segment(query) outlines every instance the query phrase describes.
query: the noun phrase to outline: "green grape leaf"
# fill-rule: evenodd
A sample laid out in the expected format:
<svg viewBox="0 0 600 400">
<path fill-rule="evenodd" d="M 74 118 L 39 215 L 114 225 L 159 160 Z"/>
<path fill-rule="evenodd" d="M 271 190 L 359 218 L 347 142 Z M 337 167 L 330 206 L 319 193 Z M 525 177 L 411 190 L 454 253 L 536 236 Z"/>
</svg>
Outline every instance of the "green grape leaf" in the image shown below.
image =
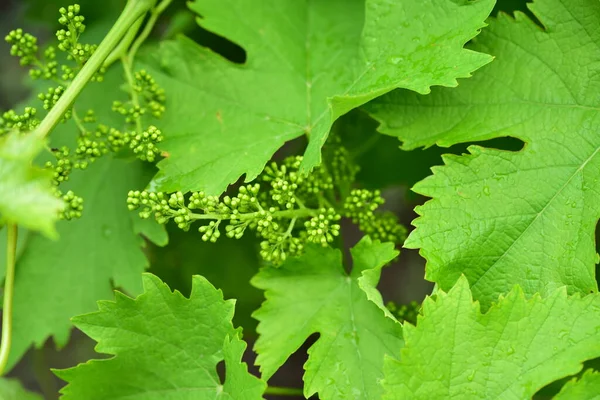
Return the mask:
<svg viewBox="0 0 600 400">
<path fill-rule="evenodd" d="M 17 263 L 14 299 L 14 330 L 9 365 L 14 365 L 32 343 L 39 347 L 52 335 L 60 348 L 68 342 L 71 325 L 69 319 L 76 315 L 92 311 L 97 300 L 110 298 L 113 284 L 132 293 L 138 293 L 141 289 L 139 275 L 149 264 L 143 252 L 143 239 L 134 231 L 133 214 L 128 211 L 125 200 L 129 189 L 142 186 L 149 180 L 150 172 L 139 163 L 113 159 L 101 159 L 92 164 L 87 170 L 73 175 L 68 187 L 84 198 L 84 211 L 81 219 L 63 222 L 57 225 L 60 241 L 53 241 L 38 235 L 31 235 Z"/>
<path fill-rule="evenodd" d="M 23 388 L 18 380 L 12 379 L 0 378 L 0 399 L 5 400 L 42 400 L 42 397 L 39 395 L 28 391 Z"/>
<path fill-rule="evenodd" d="M 420 216 L 414 223 L 417 228 L 404 244 L 410 248 L 419 248 L 427 261 L 427 278 L 447 290 L 462 273 L 469 279 L 474 296 L 486 308 L 517 282 L 529 296 L 537 292 L 547 294 L 566 284 L 569 293 L 597 291 L 595 272 L 596 254 L 594 234 L 600 211 L 600 115 L 597 107 L 600 82 L 594 77 L 600 73 L 600 3 L 595 0 L 537 0 L 528 6 L 544 25 L 543 29 L 523 14 L 518 12 L 514 19 L 501 13 L 473 44 L 472 49 L 493 53 L 498 59 L 452 91 L 441 88 L 425 98 L 398 91 L 368 105 L 369 112 L 382 123 L 381 130 L 402 140 L 405 148 L 434 145 L 449 146 L 456 143 L 510 136 L 525 141 L 524 149 L 514 152 L 476 146 L 469 146 L 470 155 L 444 157 L 445 166 L 433 168 L 434 174 L 415 186 L 416 192 L 433 198 L 417 211 Z"/>
<path fill-rule="evenodd" d="M 260 305 L 263 299 L 263 292 L 250 285 L 250 280 L 259 268 L 261 260 L 258 253 L 256 238 L 251 235 L 244 235 L 241 239 L 231 240 L 219 240 L 215 243 L 201 241 L 195 229 L 185 232 L 173 225 L 169 229 L 170 244 L 163 248 L 148 246 L 148 257 L 151 262 L 149 272 L 158 276 L 173 289 L 177 289 L 185 295 L 189 294 L 191 289 L 191 282 L 189 277 L 193 275 L 202 275 L 222 291 L 227 298 L 236 298 L 236 310 L 233 321 L 236 326 L 242 326 L 246 337 L 255 335 L 257 321 L 250 316 Z"/>
<path fill-rule="evenodd" d="M 565 384 L 560 392 L 554 398 L 554 400 L 570 400 L 574 399 L 581 400 L 596 400 L 600 399 L 600 373 L 589 368 L 579 379 L 575 378 Z"/>
<path fill-rule="evenodd" d="M 134 299 L 117 292 L 115 301 L 99 301 L 99 311 L 74 318 L 75 325 L 98 343 L 96 350 L 101 353 L 112 355 L 110 359 L 92 360 L 71 369 L 55 371 L 58 376 L 69 384 L 61 390 L 61 399 L 112 400 L 124 399 L 133 400 L 184 400 L 221 399 L 252 400 L 261 399 L 267 384 L 248 373 L 246 364 L 241 361 L 246 345 L 233 325 L 234 300 L 224 300 L 221 291 L 216 289 L 202 276 L 194 276 L 189 300 L 177 291 L 173 292 L 155 275 L 143 274 L 144 293 Z M 225 360 L 226 374 L 225 382 L 221 383 L 216 366 L 221 360 Z"/>
<path fill-rule="evenodd" d="M 429 400 L 456 398 L 467 400 L 484 399 L 529 399 L 541 388 L 558 379 L 578 373 L 583 367 L 582 362 L 600 356 L 600 295 L 596 294 L 581 298 L 579 294 L 569 298 L 564 286 L 543 299 L 539 294 L 528 300 L 519 286 L 515 286 L 505 298 L 501 297 L 485 314 L 481 313 L 478 301 L 474 303 L 467 279 L 463 275 L 448 293 L 438 290 L 434 298 L 429 297 L 424 301 L 422 313 L 418 318 L 416 327 L 405 323 L 403 330 L 405 345 L 398 355 L 400 359 L 387 358 L 385 362 L 384 400 L 400 399 Z"/>
<path fill-rule="evenodd" d="M 462 1 L 450 0 L 399 1 L 381 0 L 338 0 L 316 1 L 278 0 L 243 1 L 197 0 L 190 3 L 190 8 L 203 17 L 197 19 L 201 26 L 242 46 L 247 52 L 247 61 L 241 65 L 233 63 L 186 38 L 166 42 L 141 64 L 168 90 L 168 101 L 164 124 L 166 139 L 162 144 L 169 156 L 158 164 L 161 171 L 151 186 L 165 191 L 201 189 L 211 194 L 218 194 L 245 173 L 247 182 L 254 179 L 278 148 L 291 139 L 306 135 L 311 139 L 304 160 L 304 168 L 309 169 L 320 163 L 320 150 L 334 121 L 346 112 L 398 87 L 426 94 L 432 85 L 457 86 L 456 78 L 464 77 L 491 60 L 490 56 L 463 49 L 464 44 L 479 33 L 494 4 L 493 0 Z"/>
<path fill-rule="evenodd" d="M 15 281 L 14 306 L 14 330 L 9 362 L 10 369 L 32 344 L 39 347 L 51 336 L 60 348 L 67 343 L 72 325 L 69 319 L 73 316 L 93 311 L 98 300 L 111 298 L 113 285 L 133 294 L 141 292 L 140 274 L 149 264 L 144 253 L 143 235 L 162 244 L 166 242 L 164 228 L 148 222 L 139 222 L 137 215 L 128 211 L 126 203 L 128 190 L 145 188 L 156 170 L 139 161 L 113 157 L 108 154 L 94 162 L 84 171 L 74 170 L 69 181 L 61 185 L 62 190 L 72 190 L 84 199 L 83 217 L 77 220 L 61 222 L 56 226 L 61 239 L 52 241 L 36 234 L 30 234 L 18 259 Z M 119 88 L 122 82 L 120 68 L 113 68 L 107 72 L 104 83 L 93 83 L 87 86 L 76 102 L 76 109 L 82 113 L 89 108 L 95 110 L 99 122 L 119 128 L 124 124 L 122 117 L 111 111 L 112 100 L 126 96 Z M 58 126 L 50 137 L 52 147 L 73 146 L 77 129 L 72 121 Z"/>
<path fill-rule="evenodd" d="M 51 173 L 32 166 L 33 159 L 45 148 L 45 140 L 33 134 L 21 134 L 17 132 L 12 132 L 0 137 L 0 222 L 14 223 L 30 229 L 39 231 L 50 237 L 55 239 L 57 236 L 55 224 L 59 217 L 59 212 L 64 206 L 63 202 L 54 195 L 51 188 Z"/>
<path fill-rule="evenodd" d="M 299 349 L 310 335 L 318 332 L 321 336 L 308 351 L 309 357 L 305 366 L 304 393 L 307 398 L 318 392 L 321 399 L 378 399 L 382 392 L 378 382 L 383 376 L 383 359 L 385 354 L 396 355 L 402 346 L 401 325 L 386 316 L 378 305 L 368 299 L 358 281 L 368 273 L 369 278 L 363 279 L 362 285 L 369 286 L 378 283 L 372 278 L 373 270 L 378 274 L 380 269 L 398 254 L 391 243 L 373 242 L 366 236 L 352 251 L 355 265 L 349 276 L 344 269 L 340 250 L 309 245 L 301 257 L 290 259 L 278 268 L 264 267 L 250 283 L 265 291 L 266 302 L 253 315 L 260 321 L 257 330 L 260 335 L 255 345 L 255 351 L 259 354 L 256 362 L 260 367 L 264 379 L 268 380 L 290 355 Z"/>
</svg>

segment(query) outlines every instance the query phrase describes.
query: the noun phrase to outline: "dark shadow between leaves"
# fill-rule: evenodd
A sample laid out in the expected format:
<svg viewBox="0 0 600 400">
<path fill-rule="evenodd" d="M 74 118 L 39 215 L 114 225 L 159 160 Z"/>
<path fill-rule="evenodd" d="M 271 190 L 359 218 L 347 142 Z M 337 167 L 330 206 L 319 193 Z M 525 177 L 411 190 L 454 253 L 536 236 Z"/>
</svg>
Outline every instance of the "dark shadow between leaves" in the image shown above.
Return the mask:
<svg viewBox="0 0 600 400">
<path fill-rule="evenodd" d="M 297 351 L 292 354 L 277 372 L 273 375 L 269 381 L 269 386 L 279 387 L 302 388 L 304 383 L 302 379 L 304 372 L 303 367 L 308 358 L 307 353 L 308 349 L 319 339 L 320 334 L 316 333 L 308 337 L 304 343 Z M 303 396 L 293 396 L 267 395 L 265 399 L 272 400 L 303 399 Z M 319 398 L 315 395 L 309 399 L 316 400 Z"/>
</svg>

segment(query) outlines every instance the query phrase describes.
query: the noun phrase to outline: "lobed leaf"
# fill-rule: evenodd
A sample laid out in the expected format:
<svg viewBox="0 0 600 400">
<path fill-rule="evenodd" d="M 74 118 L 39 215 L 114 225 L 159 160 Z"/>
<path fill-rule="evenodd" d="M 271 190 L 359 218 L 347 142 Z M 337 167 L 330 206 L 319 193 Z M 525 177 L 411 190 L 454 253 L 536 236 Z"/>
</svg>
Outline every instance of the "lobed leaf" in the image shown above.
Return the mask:
<svg viewBox="0 0 600 400">
<path fill-rule="evenodd" d="M 176 400 L 227 399 L 250 400 L 261 399 L 266 385 L 248 373 L 246 364 L 240 361 L 246 346 L 239 336 L 240 332 L 233 327 L 234 300 L 223 300 L 222 293 L 201 276 L 194 276 L 189 300 L 178 292 L 173 292 L 153 274 L 143 274 L 144 293 L 134 299 L 117 292 L 115 302 L 99 301 L 99 311 L 74 318 L 75 325 L 85 333 L 98 342 L 97 351 L 114 356 L 103 360 L 92 360 L 71 369 L 55 371 L 60 378 L 69 383 L 62 391 L 62 399 L 116 400 L 121 399 L 138 400 Z M 225 360 L 226 372 L 225 382 L 221 383 L 216 367 L 221 360 Z"/>
<path fill-rule="evenodd" d="M 387 358 L 385 362 L 384 399 L 425 399 L 429 400 L 455 398 L 466 399 L 529 399 L 543 386 L 558 379 L 578 373 L 583 367 L 582 362 L 600 356 L 600 294 L 568 297 L 565 288 L 558 289 L 547 297 L 535 296 L 527 301 L 522 289 L 517 286 L 482 315 L 478 302 L 474 303 L 466 278 L 462 276 L 449 292 L 437 291 L 435 297 L 426 299 L 416 327 L 405 323 L 403 331 L 405 346 L 401 351 L 399 359 Z"/>
<path fill-rule="evenodd" d="M 462 156 L 445 156 L 445 166 L 433 168 L 434 174 L 416 185 L 413 191 L 434 198 L 416 210 L 421 216 L 413 223 L 417 228 L 407 240 L 406 247 L 419 248 L 427 261 L 427 278 L 447 291 L 462 273 L 468 278 L 475 298 L 486 308 L 516 283 L 529 295 L 539 292 L 545 295 L 566 284 L 569 292 L 588 293 L 598 291 L 595 276 L 596 253 L 594 233 L 600 213 L 600 116 L 597 103 L 600 86 L 600 25 L 600 3 L 595 0 L 537 0 L 528 6 L 545 27 L 540 27 L 519 11 L 513 18 L 503 14 L 490 21 L 490 27 L 473 42 L 472 49 L 494 54 L 498 59 L 453 90 L 438 89 L 425 98 L 398 91 L 368 105 L 368 111 L 381 122 L 381 132 L 399 137 L 406 149 L 432 145 L 449 146 L 456 143 L 510 136 L 523 140 L 526 144 L 521 151 L 511 152 L 477 146 L 469 147 L 470 154 Z"/>
<path fill-rule="evenodd" d="M 319 338 L 309 350 L 309 358 L 305 365 L 304 393 L 307 398 L 318 392 L 321 399 L 378 399 L 381 395 L 381 388 L 378 382 L 383 376 L 383 358 L 385 354 L 395 356 L 402 345 L 401 325 L 391 318 L 386 318 L 375 293 L 380 296 L 374 287 L 378 282 L 380 269 L 398 254 L 391 243 L 373 242 L 367 236 L 351 250 L 356 265 L 349 276 L 343 268 L 341 254 L 338 250 L 310 245 L 303 256 L 291 259 L 278 268 L 264 267 L 250 283 L 265 291 L 266 301 L 254 315 L 259 321 L 257 331 L 260 335 L 255 345 L 255 350 L 258 354 L 257 362 L 265 380 L 269 379 L 291 354 L 298 350 L 311 334 L 319 333 Z"/>
<path fill-rule="evenodd" d="M 145 166 L 142 162 L 122 159 L 107 155 L 91 164 L 85 171 L 74 171 L 69 181 L 60 186 L 66 190 L 72 190 L 84 199 L 84 210 L 81 219 L 60 222 L 56 227 L 61 239 L 53 241 L 36 234 L 29 235 L 18 259 L 15 279 L 13 336 L 8 369 L 12 368 L 32 344 L 39 347 L 51 336 L 60 348 L 68 342 L 71 326 L 70 317 L 93 311 L 98 300 L 111 298 L 113 284 L 129 293 L 138 294 L 141 290 L 139 275 L 149 264 L 143 251 L 144 241 L 141 234 L 165 244 L 166 236 L 163 227 L 139 222 L 136 215 L 128 211 L 126 203 L 128 190 L 145 187 L 155 169 Z M 90 84 L 78 99 L 78 110 L 94 109 L 100 122 L 119 127 L 122 122 L 121 118 L 110 110 L 112 99 L 119 98 L 120 71 L 113 69 L 107 73 L 103 84 Z M 71 123 L 58 126 L 51 137 L 53 147 L 58 147 L 72 140 L 77 128 Z"/>
<path fill-rule="evenodd" d="M 461 1 L 447 0 L 402 1 L 382 0 L 331 0 L 321 1 L 271 0 L 249 1 L 195 0 L 189 7 L 200 16 L 197 20 L 201 26 L 242 46 L 248 55 L 245 64 L 235 64 L 183 37 L 162 44 L 161 48 L 142 63 L 162 86 L 169 89 L 165 127 L 166 139 L 163 145 L 170 156 L 158 164 L 161 171 L 151 186 L 164 191 L 203 190 L 211 194 L 219 194 L 244 173 L 247 181 L 253 180 L 278 148 L 291 139 L 306 135 L 311 139 L 303 163 L 307 170 L 320 163 L 320 150 L 334 121 L 346 112 L 398 87 L 428 94 L 432 85 L 457 86 L 456 78 L 464 77 L 491 60 L 490 56 L 463 49 L 463 45 L 477 34 L 494 5 L 494 0 Z"/>
<path fill-rule="evenodd" d="M 21 134 L 15 131 L 0 137 L 0 222 L 17 224 L 28 229 L 40 231 L 47 236 L 56 239 L 57 235 L 55 225 L 59 217 L 59 213 L 64 206 L 63 202 L 54 195 L 51 189 L 51 173 L 32 166 L 33 159 L 45 148 L 45 140 L 34 134 Z"/>
</svg>

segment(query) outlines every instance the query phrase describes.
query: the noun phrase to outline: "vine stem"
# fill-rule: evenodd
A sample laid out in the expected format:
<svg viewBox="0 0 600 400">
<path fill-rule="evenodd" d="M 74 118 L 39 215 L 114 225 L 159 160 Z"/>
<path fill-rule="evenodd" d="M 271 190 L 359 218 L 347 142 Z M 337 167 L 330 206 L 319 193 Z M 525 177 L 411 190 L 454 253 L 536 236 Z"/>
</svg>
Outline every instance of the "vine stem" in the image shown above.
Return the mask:
<svg viewBox="0 0 600 400">
<path fill-rule="evenodd" d="M 305 217 L 318 215 L 319 211 L 320 210 L 316 210 L 305 208 L 301 209 L 287 210 L 276 211 L 270 214 L 274 217 L 295 219 Z M 205 214 L 191 213 L 187 215 L 189 215 L 192 220 L 215 219 L 213 220 L 227 220 L 232 219 L 233 214 L 230 216 L 224 216 L 220 214 Z M 256 212 L 241 214 L 235 214 L 235 219 L 242 220 L 255 218 L 261 215 L 260 211 Z"/>
<path fill-rule="evenodd" d="M 144 29 L 138 38 L 132 46 L 138 32 L 143 22 L 144 18 L 139 18 L 130 28 L 119 44 L 107 58 L 104 63 L 104 67 L 107 68 L 115 62 L 127 55 L 127 50 L 130 49 L 129 58 L 133 58 L 138 49 L 147 38 L 153 29 L 160 15 L 170 4 L 174 0 L 164 0 L 151 10 L 150 16 L 146 24 Z"/>
<path fill-rule="evenodd" d="M 174 0 L 163 0 L 155 7 L 151 11 L 149 19 L 144 28 L 139 36 L 132 45 L 129 51 L 128 56 L 130 60 L 134 59 L 140 46 L 144 43 L 152 31 L 159 17 L 170 4 Z"/>
<path fill-rule="evenodd" d="M 109 55 L 104 62 L 103 66 L 106 68 L 110 67 L 113 63 L 119 60 L 127 51 L 132 42 L 135 38 L 145 18 L 142 16 L 131 26 L 121 41 L 118 45 Z"/>
<path fill-rule="evenodd" d="M 96 50 L 80 71 L 72 82 L 67 88 L 56 104 L 45 117 L 35 131 L 35 134 L 42 138 L 48 135 L 57 124 L 82 90 L 92 77 L 102 65 L 108 56 L 118 44 L 133 24 L 154 6 L 157 0 L 129 0 L 119 17 Z"/>
<path fill-rule="evenodd" d="M 129 32 L 139 30 L 139 26 L 133 25 L 123 41 L 119 44 L 119 48 L 122 48 L 121 60 L 129 89 L 132 103 L 135 107 L 140 107 L 139 99 L 135 87 L 135 83 L 133 73 L 133 64 L 138 50 L 148 37 L 153 29 L 160 15 L 168 6 L 172 0 L 164 0 L 151 10 L 149 19 L 141 33 L 133 43 L 127 54 L 125 54 L 128 44 L 123 42 L 133 40 L 135 34 L 130 36 Z M 135 121 L 137 134 L 142 133 L 142 123 L 141 116 L 138 116 Z"/>
<path fill-rule="evenodd" d="M 136 94 L 135 83 L 133 73 L 133 61 L 129 57 L 124 55 L 121 59 L 130 94 L 131 102 L 134 106 L 139 107 L 140 105 L 137 93 Z M 136 129 L 136 133 L 141 134 L 142 132 L 142 123 L 141 116 L 137 116 L 135 120 Z"/>
<path fill-rule="evenodd" d="M 304 397 L 303 390 L 299 388 L 278 387 L 274 386 L 268 386 L 263 394 L 268 395 L 272 395 L 295 396 L 299 396 Z"/>
<path fill-rule="evenodd" d="M 7 227 L 8 231 L 7 248 L 7 255 L 6 272 L 4 290 L 3 312 L 2 321 L 2 332 L 0 348 L 0 376 L 2 376 L 8 362 L 12 338 L 12 309 L 14 286 L 14 276 L 16 260 L 16 255 L 18 232 L 17 224 L 9 224 Z"/>
<path fill-rule="evenodd" d="M 72 112 L 72 116 L 73 120 L 82 134 L 84 134 L 86 133 L 86 129 L 84 125 L 83 126 L 83 122 L 79 117 L 75 109 L 73 107 Z"/>
</svg>

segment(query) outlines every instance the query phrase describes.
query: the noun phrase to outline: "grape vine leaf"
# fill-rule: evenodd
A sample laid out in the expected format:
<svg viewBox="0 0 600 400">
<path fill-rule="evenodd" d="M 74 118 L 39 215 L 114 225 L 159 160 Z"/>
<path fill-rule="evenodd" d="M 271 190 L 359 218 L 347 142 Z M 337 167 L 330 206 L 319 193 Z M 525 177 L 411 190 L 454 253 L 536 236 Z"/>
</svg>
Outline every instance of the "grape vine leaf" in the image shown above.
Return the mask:
<svg viewBox="0 0 600 400">
<path fill-rule="evenodd" d="M 23 388 L 18 380 L 12 379 L 0 378 L 0 399 L 5 400 L 42 400 L 42 397 L 37 394 L 28 391 Z"/>
<path fill-rule="evenodd" d="M 69 319 L 76 315 L 92 311 L 97 300 L 110 298 L 112 287 L 111 283 L 132 293 L 138 293 L 141 289 L 139 275 L 149 264 L 143 252 L 143 239 L 134 231 L 133 214 L 129 212 L 125 201 L 128 191 L 133 187 L 143 186 L 149 180 L 150 174 L 140 163 L 113 159 L 101 159 L 92 164 L 83 174 L 74 174 L 68 186 L 85 199 L 83 216 L 79 219 L 58 224 L 59 241 L 53 241 L 38 235 L 31 235 L 25 248 L 17 263 L 14 299 L 14 330 L 9 365 L 14 365 L 32 343 L 40 347 L 48 337 L 52 335 L 60 348 L 68 342 L 71 325 Z"/>
<path fill-rule="evenodd" d="M 417 2 L 381 0 L 338 0 L 316 1 L 279 0 L 241 1 L 198 0 L 189 3 L 201 26 L 242 46 L 248 55 L 244 64 L 235 64 L 184 37 L 165 42 L 141 63 L 169 93 L 164 126 L 167 139 L 161 144 L 169 156 L 158 164 L 161 172 L 153 182 L 153 188 L 166 191 L 201 189 L 211 194 L 219 194 L 244 173 L 247 181 L 254 179 L 278 148 L 291 139 L 307 135 L 310 139 L 303 166 L 308 170 L 320 162 L 320 150 L 334 121 L 350 110 L 398 87 L 428 94 L 432 85 L 457 86 L 456 78 L 465 77 L 491 60 L 490 56 L 463 49 L 464 44 L 478 34 L 494 5 L 494 0 L 426 0 Z"/>
<path fill-rule="evenodd" d="M 546 294 L 565 284 L 570 293 L 597 291 L 595 272 L 596 254 L 594 233 L 600 213 L 600 116 L 598 109 L 600 62 L 600 3 L 595 0 L 537 0 L 528 6 L 545 27 L 540 27 L 522 13 L 515 13 L 515 19 L 503 14 L 489 22 L 490 26 L 474 42 L 472 49 L 493 53 L 498 59 L 452 91 L 441 88 L 425 98 L 398 91 L 368 105 L 368 111 L 382 123 L 381 131 L 399 137 L 406 149 L 437 144 L 441 146 L 506 136 L 522 139 L 526 144 L 522 150 L 514 152 L 476 146 L 469 146 L 470 155 L 444 157 L 445 166 L 433 167 L 434 174 L 414 186 L 415 192 L 434 198 L 416 211 L 421 215 L 413 224 L 417 227 L 404 244 L 410 248 L 419 248 L 427 261 L 427 278 L 447 290 L 462 273 L 468 278 L 475 298 L 481 301 L 484 308 L 517 282 L 528 295 L 538 292 Z"/>
<path fill-rule="evenodd" d="M 260 321 L 257 330 L 259 336 L 254 348 L 258 355 L 256 362 L 259 366 L 264 380 L 268 380 L 290 355 L 296 351 L 311 334 L 319 333 L 320 337 L 309 350 L 309 358 L 305 365 L 304 393 L 307 398 L 318 392 L 321 399 L 378 399 L 382 393 L 378 380 L 383 377 L 383 359 L 385 354 L 392 356 L 398 353 L 402 345 L 401 325 L 393 320 L 386 317 L 379 304 L 370 301 L 358 281 L 368 273 L 368 278 L 361 280 L 362 286 L 375 285 L 378 281 L 372 278 L 388 262 L 398 254 L 391 243 L 373 242 L 366 236 L 351 251 L 356 264 L 349 276 L 344 269 L 340 250 L 309 245 L 301 257 L 290 259 L 279 268 L 264 267 L 250 283 L 265 291 L 266 300 L 253 316 Z"/>
<path fill-rule="evenodd" d="M 173 289 L 177 289 L 185 295 L 190 293 L 191 287 L 190 275 L 202 275 L 222 291 L 225 297 L 236 298 L 236 310 L 233 321 L 236 326 L 242 326 L 246 336 L 255 336 L 257 321 L 250 316 L 260 305 L 263 300 L 263 292 L 250 285 L 250 280 L 259 268 L 262 260 L 257 251 L 255 237 L 247 235 L 235 240 L 219 240 L 215 243 L 205 242 L 199 239 L 197 230 L 182 231 L 173 224 L 169 230 L 170 245 L 161 249 L 151 245 L 147 250 L 148 258 L 152 262 L 148 271 L 158 276 Z"/>
<path fill-rule="evenodd" d="M 600 399 L 600 373 L 589 368 L 579 379 L 575 378 L 566 383 L 558 394 L 553 400 L 569 400 L 573 399 L 582 400 L 596 400 Z"/>
<path fill-rule="evenodd" d="M 111 400 L 125 399 L 134 400 L 183 400 L 222 399 L 251 400 L 261 399 L 266 386 L 264 382 L 248 373 L 246 364 L 240 361 L 247 344 L 240 339 L 241 331 L 235 329 L 232 323 L 235 300 L 223 300 L 223 294 L 201 276 L 194 276 L 189 300 L 177 291 L 173 292 L 157 276 L 145 273 L 143 277 L 144 293 L 133 299 L 116 291 L 115 301 L 99 301 L 99 311 L 74 318 L 75 325 L 98 343 L 96 350 L 101 353 L 113 355 L 110 359 L 93 360 L 66 370 L 54 371 L 58 376 L 69 384 L 61 390 L 62 399 Z M 226 372 L 225 382 L 221 383 L 216 367 L 221 360 L 225 360 Z"/>
<path fill-rule="evenodd" d="M 84 199 L 84 209 L 82 218 L 57 224 L 60 240 L 53 241 L 36 234 L 30 234 L 18 259 L 15 279 L 13 337 L 8 368 L 12 368 L 31 345 L 41 346 L 48 337 L 53 337 L 56 344 L 61 347 L 67 343 L 72 325 L 69 319 L 73 316 L 93 311 L 98 300 L 111 298 L 113 284 L 134 295 L 142 291 L 139 276 L 149 264 L 143 249 L 145 243 L 141 235 L 165 244 L 166 238 L 163 227 L 137 221 L 137 215 L 128 211 L 126 201 L 128 191 L 145 187 L 156 170 L 139 161 L 118 158 L 107 155 L 91 164 L 85 171 L 74 171 L 69 181 L 61 185 L 61 189 L 72 190 Z M 123 121 L 111 108 L 112 100 L 124 97 L 119 88 L 122 82 L 121 71 L 116 67 L 108 71 L 102 84 L 89 84 L 78 99 L 76 106 L 79 110 L 94 109 L 99 121 L 110 126 L 120 127 Z M 53 148 L 72 143 L 77 129 L 71 121 L 57 127 L 50 138 Z"/>
<path fill-rule="evenodd" d="M 600 294 L 594 294 L 581 298 L 579 294 L 569 297 L 565 287 L 556 290 L 546 298 L 536 295 L 527 300 L 520 286 L 515 286 L 505 298 L 501 297 L 485 314 L 481 313 L 478 301 L 474 303 L 467 279 L 463 275 L 448 293 L 438 290 L 435 297 L 425 299 L 416 327 L 405 323 L 403 330 L 405 345 L 399 354 L 399 360 L 388 357 L 385 362 L 384 399 L 425 399 L 429 400 L 455 398 L 466 399 L 521 399 L 530 398 L 545 385 L 558 379 L 578 373 L 583 367 L 582 362 L 600 356 Z"/>
<path fill-rule="evenodd" d="M 0 137 L 0 223 L 14 223 L 32 230 L 37 230 L 56 240 L 57 235 L 55 225 L 59 217 L 59 212 L 64 206 L 63 202 L 54 195 L 51 189 L 51 172 L 32 166 L 33 159 L 45 148 L 45 140 L 33 134 L 22 134 L 14 131 Z"/>
</svg>

